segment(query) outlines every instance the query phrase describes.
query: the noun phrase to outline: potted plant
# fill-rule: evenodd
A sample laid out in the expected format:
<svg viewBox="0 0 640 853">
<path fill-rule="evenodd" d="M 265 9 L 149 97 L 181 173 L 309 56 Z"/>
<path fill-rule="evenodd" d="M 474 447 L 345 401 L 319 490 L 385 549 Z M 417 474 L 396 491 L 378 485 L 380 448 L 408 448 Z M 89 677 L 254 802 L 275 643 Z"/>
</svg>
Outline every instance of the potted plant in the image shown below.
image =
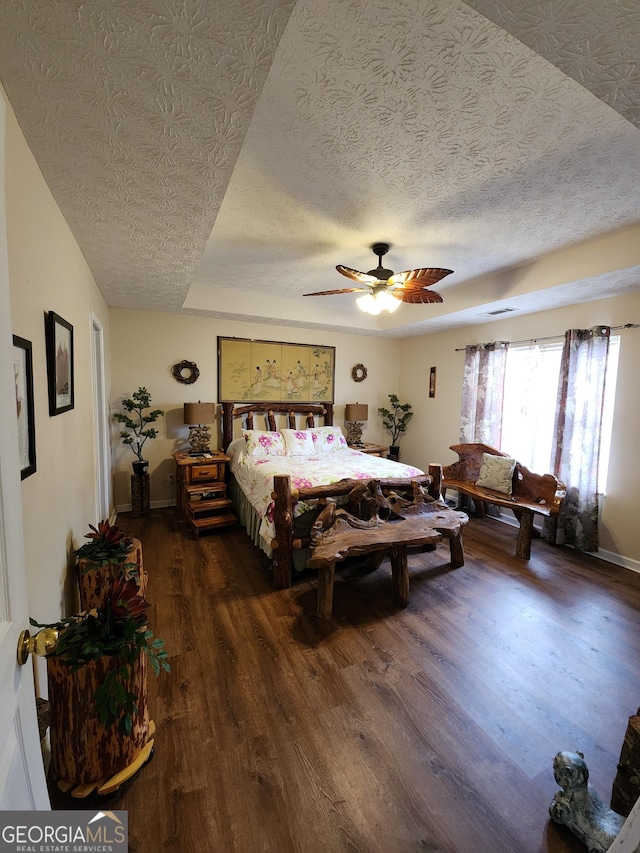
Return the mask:
<svg viewBox="0 0 640 853">
<path fill-rule="evenodd" d="M 400 435 L 405 432 L 409 421 L 413 415 L 411 404 L 401 404 L 397 395 L 393 394 L 388 395 L 391 408 L 381 407 L 377 411 L 383 416 L 383 425 L 391 434 L 391 444 L 389 448 L 389 458 L 398 459 L 400 450 L 398 443 Z"/>
<path fill-rule="evenodd" d="M 80 605 L 83 610 L 102 605 L 109 584 L 117 577 L 132 578 L 138 586 L 139 594 L 144 598 L 146 587 L 146 575 L 142 569 L 142 554 L 140 541 L 129 537 L 116 525 L 111 525 L 107 518 L 100 521 L 97 528 L 90 524 L 90 530 L 85 536 L 88 541 L 73 552 L 77 558 L 78 582 L 80 593 Z"/>
<path fill-rule="evenodd" d="M 86 562 L 85 570 L 97 566 L 101 568 L 110 565 L 123 565 L 126 558 L 133 546 L 133 540 L 125 535 L 123 531 L 116 525 L 111 525 L 107 518 L 100 521 L 97 528 L 89 524 L 90 532 L 84 535 L 89 540 L 73 552 L 81 560 Z"/>
<path fill-rule="evenodd" d="M 47 654 L 48 664 L 49 696 L 51 703 L 51 770 L 53 778 L 83 786 L 118 773 L 134 760 L 144 746 L 149 734 L 146 679 L 146 660 L 150 661 L 156 676 L 163 670 L 170 671 L 163 639 L 154 638 L 147 619 L 148 603 L 138 593 L 138 587 L 132 578 L 119 577 L 112 580 L 102 605 L 49 625 L 40 625 L 32 619 L 30 624 L 57 631 L 55 647 Z"/>
<path fill-rule="evenodd" d="M 114 419 L 125 426 L 120 435 L 124 444 L 130 447 L 136 456 L 138 461 L 133 463 L 134 474 L 143 474 L 147 472 L 149 462 L 142 456 L 142 449 L 146 441 L 157 437 L 158 431 L 149 425 L 156 422 L 158 418 L 165 414 L 163 410 L 155 409 L 143 415 L 144 410 L 149 409 L 151 404 L 151 395 L 145 387 L 140 387 L 133 393 L 131 398 L 124 399 L 122 403 L 125 413 L 119 412 L 114 414 Z"/>
</svg>

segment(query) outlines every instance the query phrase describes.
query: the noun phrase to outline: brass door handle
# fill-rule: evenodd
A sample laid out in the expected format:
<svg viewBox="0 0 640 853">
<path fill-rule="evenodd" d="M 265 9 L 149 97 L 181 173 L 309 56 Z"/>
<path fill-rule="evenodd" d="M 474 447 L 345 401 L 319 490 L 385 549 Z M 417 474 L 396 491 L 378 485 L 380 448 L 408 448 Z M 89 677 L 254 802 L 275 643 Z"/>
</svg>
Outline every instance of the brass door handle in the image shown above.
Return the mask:
<svg viewBox="0 0 640 853">
<path fill-rule="evenodd" d="M 57 644 L 59 633 L 58 629 L 54 628 L 46 628 L 39 631 L 35 636 L 31 637 L 29 630 L 25 629 L 21 633 L 18 640 L 17 655 L 17 660 L 19 665 L 23 665 L 27 662 L 29 655 L 33 653 L 39 656 L 46 656 L 55 650 Z"/>
</svg>

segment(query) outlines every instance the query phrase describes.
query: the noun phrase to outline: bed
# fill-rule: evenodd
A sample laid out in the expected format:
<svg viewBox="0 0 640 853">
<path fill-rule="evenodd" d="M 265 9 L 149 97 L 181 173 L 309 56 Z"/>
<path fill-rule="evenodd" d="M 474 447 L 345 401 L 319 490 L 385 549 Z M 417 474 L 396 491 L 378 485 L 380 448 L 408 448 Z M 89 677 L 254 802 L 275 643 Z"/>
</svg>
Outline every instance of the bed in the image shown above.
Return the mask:
<svg viewBox="0 0 640 853">
<path fill-rule="evenodd" d="M 252 539 L 272 560 L 273 581 L 275 588 L 284 588 L 291 585 L 293 572 L 303 570 L 308 555 L 310 526 L 327 501 L 345 502 L 356 485 L 378 480 L 382 490 L 411 491 L 415 482 L 437 498 L 440 493 L 440 466 L 430 466 L 429 475 L 415 467 L 366 454 L 348 447 L 341 430 L 333 425 L 332 407 L 327 404 L 237 404 L 223 403 L 223 447 L 230 459 L 231 480 L 230 491 L 238 517 Z M 316 419 L 325 421 L 316 426 Z"/>
</svg>

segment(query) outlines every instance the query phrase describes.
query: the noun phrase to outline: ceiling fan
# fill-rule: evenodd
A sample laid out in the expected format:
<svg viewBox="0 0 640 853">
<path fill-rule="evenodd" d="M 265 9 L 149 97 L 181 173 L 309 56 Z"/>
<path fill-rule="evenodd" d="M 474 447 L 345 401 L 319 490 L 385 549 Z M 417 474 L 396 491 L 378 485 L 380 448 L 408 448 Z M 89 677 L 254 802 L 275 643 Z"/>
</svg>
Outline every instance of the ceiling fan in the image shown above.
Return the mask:
<svg viewBox="0 0 640 853">
<path fill-rule="evenodd" d="M 389 251 L 390 243 L 374 243 L 371 248 L 378 259 L 378 267 L 366 273 L 337 264 L 336 269 L 343 275 L 358 282 L 363 286 L 303 294 L 307 296 L 319 296 L 362 292 L 366 294 L 357 299 L 358 308 L 371 314 L 379 314 L 381 310 L 395 311 L 402 302 L 414 304 L 431 303 L 443 303 L 443 298 L 439 293 L 427 289 L 454 271 L 440 268 L 422 268 L 396 273 L 382 266 L 382 257 Z"/>
</svg>

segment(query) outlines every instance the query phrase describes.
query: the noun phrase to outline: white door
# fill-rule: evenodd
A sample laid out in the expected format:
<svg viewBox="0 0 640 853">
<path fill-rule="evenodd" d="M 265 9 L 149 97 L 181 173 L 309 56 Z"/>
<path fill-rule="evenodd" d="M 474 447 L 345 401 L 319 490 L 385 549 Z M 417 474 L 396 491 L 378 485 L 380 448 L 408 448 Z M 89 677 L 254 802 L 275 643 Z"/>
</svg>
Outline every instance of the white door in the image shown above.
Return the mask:
<svg viewBox="0 0 640 853">
<path fill-rule="evenodd" d="M 95 517 L 100 520 L 109 518 L 110 504 L 110 449 L 108 427 L 108 412 L 106 394 L 104 355 L 104 334 L 102 325 L 97 317 L 91 312 L 92 371 L 93 377 L 94 440 L 95 452 L 96 480 L 96 512 Z"/>
<path fill-rule="evenodd" d="M 638 853 L 640 850 L 640 800 L 639 798 L 626 820 L 619 834 L 612 844 L 609 848 L 609 853 Z"/>
<path fill-rule="evenodd" d="M 13 354 L 6 239 L 5 200 L 5 101 L 0 94 L 0 500 L 0 697 L 0 809 L 42 810 L 50 808 L 39 741 L 36 711 L 32 661 L 21 667 L 17 664 L 17 645 L 21 630 L 28 627 L 27 595 L 25 574 L 20 475 L 18 457 L 18 440 L 13 369 Z"/>
</svg>

